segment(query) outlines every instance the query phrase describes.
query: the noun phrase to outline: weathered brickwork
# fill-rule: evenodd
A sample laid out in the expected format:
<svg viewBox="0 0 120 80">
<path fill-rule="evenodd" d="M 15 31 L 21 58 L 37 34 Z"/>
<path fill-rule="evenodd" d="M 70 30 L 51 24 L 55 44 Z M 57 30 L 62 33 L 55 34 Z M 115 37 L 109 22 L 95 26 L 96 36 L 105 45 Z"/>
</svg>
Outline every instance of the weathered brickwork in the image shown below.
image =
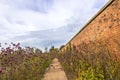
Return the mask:
<svg viewBox="0 0 120 80">
<path fill-rule="evenodd" d="M 84 42 L 82 41 L 86 42 L 99 40 L 106 41 L 106 40 L 110 42 L 109 43 L 112 48 L 116 48 L 117 49 L 116 47 L 120 46 L 119 44 L 118 46 L 119 43 L 120 44 L 120 0 L 113 0 L 109 1 L 109 4 L 107 4 L 107 7 L 98 13 L 98 15 L 93 18 L 78 34 L 70 41 L 68 43 L 66 46 L 69 44 L 77 46 L 81 44 L 81 42 Z M 114 42 L 115 40 L 118 44 L 117 44 Z"/>
</svg>

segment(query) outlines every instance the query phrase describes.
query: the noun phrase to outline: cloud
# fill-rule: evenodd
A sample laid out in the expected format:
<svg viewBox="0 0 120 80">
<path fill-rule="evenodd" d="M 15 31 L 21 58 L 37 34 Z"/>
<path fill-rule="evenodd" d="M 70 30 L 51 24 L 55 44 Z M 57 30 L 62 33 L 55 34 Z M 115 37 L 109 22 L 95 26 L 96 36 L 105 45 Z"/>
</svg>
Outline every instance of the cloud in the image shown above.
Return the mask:
<svg viewBox="0 0 120 80">
<path fill-rule="evenodd" d="M 59 46 L 63 44 L 67 43 L 67 41 L 71 39 L 83 26 L 105 3 L 109 0 L 98 0 L 100 1 L 92 0 L 91 1 L 87 0 L 82 1 L 80 0 L 11 0 L 0 0 L 0 36 L 0 42 L 20 42 L 24 44 L 22 45 L 27 45 L 41 47 L 50 46 L 52 45 Z"/>
</svg>

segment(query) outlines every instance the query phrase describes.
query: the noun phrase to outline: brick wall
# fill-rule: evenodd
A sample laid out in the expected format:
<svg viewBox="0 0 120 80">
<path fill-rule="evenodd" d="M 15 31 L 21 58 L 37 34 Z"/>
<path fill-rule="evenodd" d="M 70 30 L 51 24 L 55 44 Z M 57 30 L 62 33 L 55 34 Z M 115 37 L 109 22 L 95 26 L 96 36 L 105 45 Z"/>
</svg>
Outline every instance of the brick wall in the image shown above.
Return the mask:
<svg viewBox="0 0 120 80">
<path fill-rule="evenodd" d="M 113 41 L 116 40 L 119 44 L 120 42 L 120 0 L 111 0 L 107 3 L 108 4 L 104 6 L 104 8 L 97 13 L 98 14 L 94 16 L 89 22 L 90 23 L 87 23 L 83 29 L 72 39 L 68 43 L 64 49 L 70 44 L 73 45 L 77 46 L 81 44 L 81 42 L 84 42 L 82 41 L 86 42 L 99 40 L 106 41 L 106 40 L 109 41 L 110 45 L 111 46 L 115 48 L 119 46 Z"/>
</svg>

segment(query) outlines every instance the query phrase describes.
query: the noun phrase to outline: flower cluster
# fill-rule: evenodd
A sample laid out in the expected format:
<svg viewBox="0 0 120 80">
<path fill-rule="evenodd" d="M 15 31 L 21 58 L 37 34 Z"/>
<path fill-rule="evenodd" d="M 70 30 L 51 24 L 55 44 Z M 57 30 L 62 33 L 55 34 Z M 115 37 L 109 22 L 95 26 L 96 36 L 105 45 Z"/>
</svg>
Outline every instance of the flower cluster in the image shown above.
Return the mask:
<svg viewBox="0 0 120 80">
<path fill-rule="evenodd" d="M 22 80 L 20 79 L 25 80 L 40 80 L 42 77 L 44 73 L 46 68 L 48 67 L 51 62 L 51 59 L 50 54 L 42 54 L 41 50 L 39 49 L 28 47 L 23 48 L 23 47 L 20 46 L 20 43 L 14 44 L 15 43 L 11 43 L 9 46 L 8 43 L 5 43 L 6 46 L 4 47 L 3 48 L 1 44 L 0 57 L 0 80 Z"/>
</svg>

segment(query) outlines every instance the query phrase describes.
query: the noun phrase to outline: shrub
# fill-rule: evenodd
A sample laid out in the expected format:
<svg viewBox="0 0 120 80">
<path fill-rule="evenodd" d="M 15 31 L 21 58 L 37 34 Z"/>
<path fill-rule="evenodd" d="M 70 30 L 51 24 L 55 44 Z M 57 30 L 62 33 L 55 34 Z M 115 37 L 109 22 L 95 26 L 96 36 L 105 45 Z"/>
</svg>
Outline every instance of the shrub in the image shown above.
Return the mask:
<svg viewBox="0 0 120 80">
<path fill-rule="evenodd" d="M 76 49 L 75 47 L 71 47 L 70 49 L 70 45 L 65 52 L 60 52 L 58 55 L 58 57 L 61 62 L 68 77 L 68 80 L 119 80 L 120 78 L 120 64 L 118 58 L 111 50 L 109 50 L 107 43 L 103 43 L 99 42 L 96 43 L 92 42 L 87 43 L 87 44 L 83 42 L 81 45 L 77 46 L 77 49 L 79 50 L 74 50 Z"/>
</svg>

